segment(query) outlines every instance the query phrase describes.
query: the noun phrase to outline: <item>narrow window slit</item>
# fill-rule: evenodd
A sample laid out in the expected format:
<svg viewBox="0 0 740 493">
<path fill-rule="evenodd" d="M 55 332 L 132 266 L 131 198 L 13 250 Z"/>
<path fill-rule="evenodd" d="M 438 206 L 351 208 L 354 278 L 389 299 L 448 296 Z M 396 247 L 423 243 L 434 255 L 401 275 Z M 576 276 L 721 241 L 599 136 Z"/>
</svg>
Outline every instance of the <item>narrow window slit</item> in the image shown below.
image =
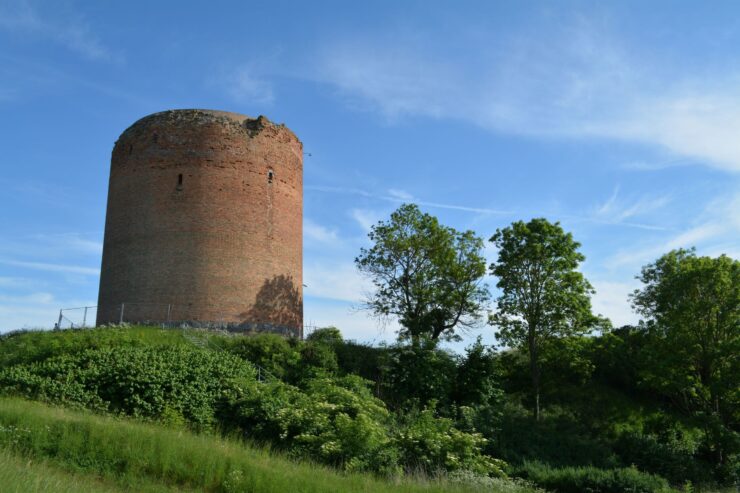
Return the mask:
<svg viewBox="0 0 740 493">
<path fill-rule="evenodd" d="M 182 174 L 178 174 L 178 180 L 176 189 L 178 190 L 182 190 L 183 186 L 183 176 Z"/>
</svg>

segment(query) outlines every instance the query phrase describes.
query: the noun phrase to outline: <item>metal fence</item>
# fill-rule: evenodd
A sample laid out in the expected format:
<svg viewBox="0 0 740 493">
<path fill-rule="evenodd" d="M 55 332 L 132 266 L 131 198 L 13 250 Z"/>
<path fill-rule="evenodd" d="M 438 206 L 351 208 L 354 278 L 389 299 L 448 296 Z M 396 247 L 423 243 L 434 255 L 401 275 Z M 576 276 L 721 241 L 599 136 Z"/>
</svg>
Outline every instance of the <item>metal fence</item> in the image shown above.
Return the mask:
<svg viewBox="0 0 740 493">
<path fill-rule="evenodd" d="M 238 321 L 241 317 L 222 311 L 218 306 L 206 307 L 206 311 L 202 305 L 197 307 L 199 315 L 202 319 L 204 310 L 208 315 L 206 320 L 195 319 L 192 315 L 193 307 L 189 305 L 156 303 L 138 303 L 124 303 L 103 307 L 91 306 L 60 309 L 58 319 L 54 326 L 55 329 L 95 327 L 99 311 L 104 325 L 122 325 L 131 324 L 154 325 L 165 327 L 188 327 L 214 329 L 236 332 L 269 332 L 302 338 L 319 328 L 311 324 L 304 324 L 298 328 L 292 320 L 257 322 Z"/>
<path fill-rule="evenodd" d="M 55 329 L 70 328 L 77 328 L 94 327 L 96 324 L 97 310 L 97 306 L 86 306 L 84 307 L 80 307 L 61 309 L 59 313 L 58 319 L 54 326 Z"/>
</svg>

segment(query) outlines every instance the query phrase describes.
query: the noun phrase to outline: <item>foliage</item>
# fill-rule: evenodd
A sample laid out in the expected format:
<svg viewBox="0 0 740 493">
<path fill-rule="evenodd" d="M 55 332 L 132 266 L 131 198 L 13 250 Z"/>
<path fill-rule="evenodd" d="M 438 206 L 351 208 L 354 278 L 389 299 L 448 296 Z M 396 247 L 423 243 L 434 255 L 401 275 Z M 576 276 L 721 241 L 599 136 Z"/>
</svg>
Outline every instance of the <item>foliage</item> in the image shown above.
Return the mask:
<svg viewBox="0 0 740 493">
<path fill-rule="evenodd" d="M 260 334 L 248 337 L 240 337 L 231 339 L 226 346 L 226 350 L 259 367 L 278 378 L 288 378 L 298 366 L 301 357 L 299 351 L 292 342 L 284 337 L 274 334 Z"/>
<path fill-rule="evenodd" d="M 78 354 L 66 354 L 28 365 L 18 365 L 0 371 L 0 385 L 6 393 L 15 393 L 42 400 L 86 407 L 112 413 L 147 418 L 166 419 L 176 422 L 185 421 L 195 426 L 206 427 L 212 425 L 220 408 L 229 399 L 233 399 L 255 386 L 255 372 L 252 366 L 229 354 L 212 352 L 184 346 L 167 347 L 132 347 L 89 349 Z"/>
<path fill-rule="evenodd" d="M 518 478 L 504 478 L 485 476 L 467 471 L 455 471 L 448 474 L 445 479 L 451 483 L 457 483 L 476 488 L 476 491 L 497 491 L 503 493 L 520 493 L 531 492 L 544 493 L 544 490 L 537 488 L 529 482 Z"/>
<path fill-rule="evenodd" d="M 486 271 L 485 259 L 482 255 L 483 243 L 472 231 L 458 232 L 452 228 L 441 225 L 435 217 L 421 212 L 415 204 L 405 204 L 392 213 L 389 221 L 375 224 L 368 236 L 374 244 L 370 249 L 363 248 L 355 261 L 357 268 L 372 281 L 376 290 L 367 300 L 366 306 L 374 314 L 382 317 L 391 316 L 398 317 L 402 329 L 399 336 L 416 342 L 423 336 L 436 340 L 441 337 L 454 338 L 456 329 L 474 326 L 480 319 L 480 313 L 488 297 L 488 291 L 481 281 Z"/>
<path fill-rule="evenodd" d="M 643 372 L 643 384 L 669 398 L 679 408 L 702 421 L 706 431 L 707 443 L 716 465 L 737 479 L 740 462 L 740 434 L 736 432 L 740 417 L 740 360 L 737 356 L 740 352 L 740 262 L 723 255 L 716 258 L 698 257 L 693 250 L 673 250 L 643 268 L 639 278 L 645 285 L 632 296 L 634 306 L 648 321 L 642 325 L 647 334 L 651 351 Z"/>
<path fill-rule="evenodd" d="M 668 395 L 681 395 L 687 408 L 692 411 L 705 410 L 716 414 L 726 422 L 731 420 L 731 408 L 737 409 L 740 402 L 737 384 L 740 379 L 740 362 L 737 357 L 740 352 L 740 262 L 723 255 L 717 258 L 697 257 L 693 251 L 676 249 L 643 268 L 639 278 L 645 286 L 633 294 L 632 298 L 635 308 L 649 320 L 645 327 L 654 337 L 651 341 L 655 350 L 659 351 L 653 361 L 657 366 L 646 376 L 651 386 L 662 390 Z"/>
<path fill-rule="evenodd" d="M 334 380 L 323 378 L 309 381 L 305 391 L 279 382 L 274 382 L 261 388 L 259 392 L 236 403 L 235 422 L 249 438 L 269 442 L 298 457 L 307 457 L 351 471 L 370 470 L 387 474 L 394 474 L 397 461 L 393 448 L 389 446 L 387 431 L 391 418 L 383 403 L 372 396 L 367 388 L 367 382 L 353 376 Z"/>
<path fill-rule="evenodd" d="M 455 380 L 454 399 L 458 405 L 467 406 L 494 406 L 503 401 L 503 392 L 500 387 L 500 374 L 495 351 L 491 348 L 485 348 L 479 336 L 475 343 L 467 348 L 465 356 L 461 359 L 457 367 L 457 375 Z"/>
<path fill-rule="evenodd" d="M 33 330 L 12 332 L 0 335 L 0 368 L 23 363 L 30 363 L 43 360 L 49 357 L 64 354 L 75 353 L 88 349 L 130 346 L 168 346 L 189 344 L 187 340 L 183 337 L 184 331 L 177 329 L 164 329 L 149 327 L 132 326 L 128 327 L 111 327 L 77 330 L 42 331 Z"/>
<path fill-rule="evenodd" d="M 519 464 L 529 461 L 540 461 L 557 467 L 589 465 L 605 468 L 616 467 L 620 465 L 619 459 L 604 438 L 602 432 L 593 437 L 589 424 L 584 421 L 577 408 L 576 410 L 551 406 L 544 410 L 539 421 L 534 421 L 529 413 L 520 404 L 508 403 L 503 409 L 498 430 L 484 435 L 490 440 L 485 452 L 513 464 Z"/>
<path fill-rule="evenodd" d="M 385 493 L 401 491 L 408 493 L 473 493 L 474 488 L 442 481 L 420 483 L 410 479 L 396 478 L 391 482 L 365 474 L 340 473 L 313 463 L 289 461 L 279 455 L 245 445 L 240 441 L 137 422 L 92 415 L 15 399 L 0 398 L 0 426 L 3 430 L 13 428 L 19 431 L 11 435 L 0 431 L 0 449 L 8 450 L 18 457 L 22 457 L 25 469 L 43 459 L 56 467 L 92 478 L 100 485 L 100 480 L 118 485 L 125 491 L 190 491 L 274 493 L 294 492 L 313 493 L 361 491 L 369 493 Z M 532 490 L 512 490 L 503 486 L 489 491 L 525 493 Z M 80 482 L 81 487 L 75 491 L 96 491 L 85 487 L 88 482 Z"/>
<path fill-rule="evenodd" d="M 589 295 L 594 292 L 590 284 L 577 269 L 585 257 L 577 251 L 581 244 L 574 241 L 570 233 L 565 233 L 558 223 L 553 224 L 542 218 L 536 218 L 527 223 L 519 221 L 504 229 L 498 229 L 491 239 L 499 251 L 497 261 L 491 265 L 491 273 L 498 278 L 497 287 L 502 291 L 497 300 L 497 311 L 490 317 L 490 322 L 498 328 L 497 337 L 506 345 L 526 349 L 530 360 L 532 384 L 535 397 L 535 416 L 539 419 L 541 371 L 539 356 L 542 344 L 553 338 L 588 332 L 596 325 L 598 319 L 592 315 Z"/>
<path fill-rule="evenodd" d="M 306 342 L 318 343 L 333 346 L 339 345 L 343 342 L 343 338 L 339 329 L 335 327 L 331 326 L 316 329 L 306 337 Z"/>
<path fill-rule="evenodd" d="M 426 406 L 433 400 L 442 407 L 447 407 L 450 403 L 450 398 L 455 385 L 456 369 L 456 362 L 453 355 L 438 348 L 436 341 L 424 337 L 415 345 L 396 344 L 387 348 L 386 359 L 383 368 L 382 395 L 384 399 L 394 409 L 418 409 Z"/>
<path fill-rule="evenodd" d="M 561 493 L 581 493 L 585 492 L 604 493 L 660 493 L 672 491 L 664 479 L 654 475 L 643 473 L 634 468 L 617 468 L 605 470 L 592 467 L 576 467 L 554 468 L 541 463 L 527 462 L 522 467 L 519 473 L 528 480 L 543 488 Z"/>
<path fill-rule="evenodd" d="M 419 412 L 412 412 L 405 417 L 405 422 L 394 441 L 399 448 L 402 462 L 409 471 L 420 470 L 427 472 L 467 470 L 479 475 L 503 477 L 506 463 L 482 454 L 480 450 L 487 442 L 480 434 L 462 432 L 456 429 L 451 419 L 436 417 L 432 409 L 425 409 Z"/>
<path fill-rule="evenodd" d="M 300 365 L 298 369 L 298 373 L 293 381 L 299 381 L 306 378 L 312 378 L 322 376 L 330 376 L 336 373 L 338 369 L 337 358 L 333 348 L 322 343 L 312 342 L 308 342 L 300 346 Z"/>
<path fill-rule="evenodd" d="M 344 341 L 344 343 L 333 347 L 336 355 L 339 369 L 343 374 L 353 374 L 358 375 L 366 379 L 376 382 L 376 385 L 380 383 L 383 363 L 386 359 L 386 355 L 387 351 L 385 347 L 378 347 L 367 344 L 363 344 L 352 341 Z"/>
</svg>

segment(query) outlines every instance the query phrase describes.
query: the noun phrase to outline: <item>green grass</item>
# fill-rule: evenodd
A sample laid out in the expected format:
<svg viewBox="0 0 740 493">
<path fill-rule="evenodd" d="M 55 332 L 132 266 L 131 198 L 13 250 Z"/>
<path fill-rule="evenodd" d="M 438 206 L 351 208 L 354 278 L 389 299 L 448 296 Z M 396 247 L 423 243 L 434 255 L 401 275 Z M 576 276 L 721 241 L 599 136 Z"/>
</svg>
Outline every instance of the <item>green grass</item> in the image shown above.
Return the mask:
<svg viewBox="0 0 740 493">
<path fill-rule="evenodd" d="M 4 449 L 0 449 L 0 484 L 4 493 L 77 493 L 81 492 L 92 493 L 116 493 L 134 490 L 143 493 L 163 493 L 184 491 L 181 489 L 143 483 L 126 487 L 103 479 L 91 474 L 77 473 L 67 471 L 46 461 L 35 461 L 15 455 Z"/>
<path fill-rule="evenodd" d="M 407 479 L 386 480 L 363 474 L 343 474 L 314 464 L 294 462 L 262 450 L 245 446 L 237 440 L 224 439 L 210 435 L 197 435 L 181 429 L 169 428 L 117 418 L 104 417 L 85 412 L 78 412 L 13 398 L 0 398 L 0 447 L 33 461 L 46 461 L 42 468 L 56 467 L 75 474 L 86 474 L 133 491 L 169 491 L 165 488 L 191 489 L 199 491 L 271 493 L 294 492 L 427 492 L 473 492 L 475 487 L 437 481 L 423 481 Z M 493 492 L 528 493 L 533 489 L 520 485 L 502 484 L 500 488 L 486 489 Z M 74 481 L 72 477 L 53 473 L 48 474 L 49 481 Z M 43 468 L 39 474 L 47 476 Z"/>
</svg>

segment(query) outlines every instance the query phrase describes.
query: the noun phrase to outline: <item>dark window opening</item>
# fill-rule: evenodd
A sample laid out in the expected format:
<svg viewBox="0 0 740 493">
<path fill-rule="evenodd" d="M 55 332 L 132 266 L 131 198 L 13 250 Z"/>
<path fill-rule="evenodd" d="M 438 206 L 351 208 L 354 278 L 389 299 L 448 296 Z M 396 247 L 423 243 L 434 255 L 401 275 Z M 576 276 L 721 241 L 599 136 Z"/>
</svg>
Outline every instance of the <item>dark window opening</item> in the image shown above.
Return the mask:
<svg viewBox="0 0 740 493">
<path fill-rule="evenodd" d="M 183 179 L 183 175 L 182 174 L 178 174 L 178 177 L 177 190 L 182 190 Z"/>
<path fill-rule="evenodd" d="M 130 143 L 128 150 L 129 155 L 132 154 L 133 149 L 133 145 L 131 144 Z"/>
<path fill-rule="evenodd" d="M 152 139 L 154 143 L 157 143 L 158 141 L 158 134 L 154 133 L 156 134 L 153 134 Z"/>
<path fill-rule="evenodd" d="M 273 182 L 274 174 L 273 170 L 269 170 L 268 173 L 268 183 L 272 183 Z"/>
</svg>

